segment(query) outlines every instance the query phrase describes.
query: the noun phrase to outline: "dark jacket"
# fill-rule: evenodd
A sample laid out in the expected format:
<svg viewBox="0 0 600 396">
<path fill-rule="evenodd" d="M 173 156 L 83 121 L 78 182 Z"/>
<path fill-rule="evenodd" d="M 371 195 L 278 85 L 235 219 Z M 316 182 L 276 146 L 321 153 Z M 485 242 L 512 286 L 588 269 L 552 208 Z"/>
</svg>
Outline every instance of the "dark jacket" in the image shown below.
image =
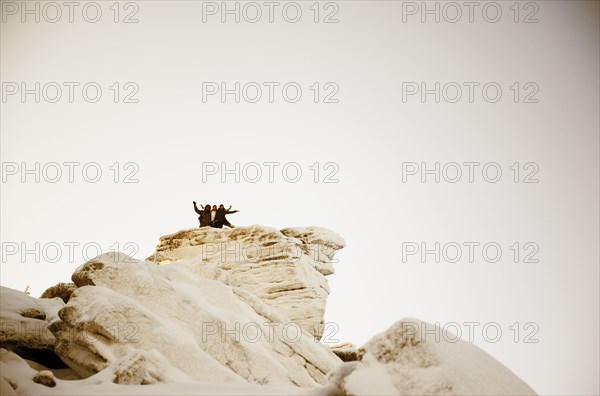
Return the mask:
<svg viewBox="0 0 600 396">
<path fill-rule="evenodd" d="M 200 215 L 198 218 L 200 223 L 200 227 L 206 227 L 211 225 L 211 219 L 210 206 L 206 206 L 203 211 L 200 211 L 197 207 L 195 202 L 194 205 L 194 211 Z"/>
<path fill-rule="evenodd" d="M 213 227 L 220 228 L 222 228 L 224 224 L 229 224 L 225 216 L 228 214 L 232 214 L 238 212 L 238 210 L 235 210 L 231 211 L 231 205 L 228 209 L 222 208 L 217 209 L 214 222 L 213 223 Z"/>
</svg>

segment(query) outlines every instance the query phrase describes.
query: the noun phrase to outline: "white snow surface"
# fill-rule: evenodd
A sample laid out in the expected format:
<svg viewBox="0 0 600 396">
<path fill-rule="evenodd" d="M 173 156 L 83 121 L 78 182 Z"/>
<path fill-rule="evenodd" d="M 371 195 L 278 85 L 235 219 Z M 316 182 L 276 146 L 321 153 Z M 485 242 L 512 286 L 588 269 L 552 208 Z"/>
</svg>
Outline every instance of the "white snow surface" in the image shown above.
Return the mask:
<svg viewBox="0 0 600 396">
<path fill-rule="evenodd" d="M 4 396 L 21 395 L 72 395 L 76 396 L 85 395 L 298 395 L 307 394 L 307 389 L 291 386 L 260 385 L 245 383 L 222 383 L 211 381 L 195 381 L 185 374 L 172 367 L 165 367 L 169 380 L 150 385 L 132 385 L 114 384 L 113 379 L 118 367 L 129 360 L 128 356 L 112 364 L 102 371 L 88 378 L 79 380 L 62 380 L 54 377 L 56 385 L 52 388 L 32 381 L 37 371 L 30 367 L 27 362 L 15 354 L 0 348 L 0 395 Z M 17 388 L 13 390 L 12 384 Z"/>
<path fill-rule="evenodd" d="M 36 299 L 22 292 L 0 286 L 0 345 L 9 345 L 13 348 L 34 353 L 39 353 L 43 351 L 51 352 L 55 342 L 55 336 L 47 329 L 50 321 L 57 319 L 59 310 L 64 306 L 64 302 L 59 298 L 49 299 Z"/>
<path fill-rule="evenodd" d="M 535 391 L 502 364 L 479 348 L 434 325 L 415 319 L 404 319 L 391 326 L 388 330 L 374 337 L 359 350 L 361 361 L 346 363 L 332 371 L 328 376 L 329 385 L 319 390 L 325 395 L 343 394 L 366 395 L 536 395 Z"/>
<path fill-rule="evenodd" d="M 21 315 L 24 311 L 35 310 L 44 313 L 46 317 L 45 321 L 50 321 L 58 317 L 58 311 L 65 305 L 60 298 L 48 299 L 36 299 L 22 292 L 1 286 L 0 287 L 0 300 L 2 303 L 0 306 L 0 318 L 3 320 L 11 320 L 27 322 L 28 318 Z"/>
</svg>

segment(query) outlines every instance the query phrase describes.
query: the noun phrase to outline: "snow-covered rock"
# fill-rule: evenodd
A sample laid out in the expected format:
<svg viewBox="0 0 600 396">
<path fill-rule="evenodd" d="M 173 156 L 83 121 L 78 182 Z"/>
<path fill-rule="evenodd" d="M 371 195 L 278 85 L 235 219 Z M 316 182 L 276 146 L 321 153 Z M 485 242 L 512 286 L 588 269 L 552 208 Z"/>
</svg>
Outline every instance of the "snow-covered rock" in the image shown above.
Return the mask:
<svg viewBox="0 0 600 396">
<path fill-rule="evenodd" d="M 536 395 L 535 391 L 502 364 L 474 345 L 459 339 L 454 335 L 436 326 L 414 319 L 404 319 L 391 326 L 388 330 L 374 337 L 359 349 L 359 362 L 345 363 L 329 373 L 327 385 L 319 389 L 317 393 L 323 395 L 337 395 L 342 394 L 365 395 L 373 394 L 382 395 Z"/>
<path fill-rule="evenodd" d="M 167 379 L 162 373 L 166 367 L 173 367 L 195 380 L 228 383 L 286 384 L 311 387 L 323 381 L 326 373 L 342 363 L 337 357 L 309 333 L 247 290 L 223 282 L 223 271 L 199 258 L 179 261 L 170 265 L 158 265 L 153 262 L 138 261 L 120 253 L 107 253 L 92 260 L 77 269 L 72 277 L 78 288 L 74 291 L 65 307 L 59 311 L 60 320 L 52 323 L 49 328 L 57 338 L 56 353 L 82 377 L 89 377 L 127 356 L 133 356 L 126 372 L 136 371 L 136 375 L 122 374 L 124 380 L 145 383 L 160 382 Z M 157 351 L 152 359 L 142 355 L 152 351 Z"/>
<path fill-rule="evenodd" d="M 40 300 L 7 288 L 0 289 L 0 393 L 9 395 L 36 394 L 60 395 L 101 394 L 186 394 L 389 395 L 535 395 L 534 391 L 507 368 L 476 346 L 458 339 L 443 329 L 415 319 L 403 319 L 359 348 L 348 343 L 329 348 L 319 342 L 328 288 L 325 276 L 333 273 L 332 263 L 335 252 L 345 245 L 337 234 L 317 227 L 277 229 L 253 226 L 222 230 L 208 228 L 185 230 L 161 238 L 156 251 L 147 261 L 136 260 L 119 253 L 108 253 L 89 261 L 75 270 L 72 276 L 73 284 L 59 284 L 48 289 Z"/>
<path fill-rule="evenodd" d="M 335 353 L 341 360 L 345 362 L 349 362 L 358 360 L 359 352 L 358 354 L 358 349 L 354 344 L 350 343 L 341 344 L 330 346 L 331 351 Z"/>
<path fill-rule="evenodd" d="M 56 373 L 57 370 L 50 371 L 33 368 L 24 360 L 17 355 L 4 349 L 0 349 L 0 395 L 54 395 L 61 396 L 72 395 L 76 396 L 87 395 L 241 395 L 300 395 L 306 393 L 304 389 L 292 386 L 261 385 L 245 383 L 236 383 L 226 384 L 208 381 L 204 382 L 194 381 L 184 373 L 171 366 L 165 360 L 160 367 L 155 367 L 165 381 L 135 385 L 140 380 L 144 381 L 138 366 L 144 365 L 158 357 L 158 353 L 134 353 L 116 361 L 100 372 L 86 379 L 72 380 L 61 379 Z M 116 380 L 126 378 L 133 381 L 118 384 Z"/>
<path fill-rule="evenodd" d="M 0 347 L 13 351 L 26 358 L 32 358 L 40 363 L 54 367 L 60 367 L 65 365 L 54 353 L 55 338 L 48 328 L 49 322 L 58 317 L 58 310 L 65 306 L 61 298 L 49 299 L 36 299 L 22 292 L 4 287 L 0 287 Z"/>
<path fill-rule="evenodd" d="M 40 298 L 47 298 L 51 299 L 57 297 L 61 298 L 65 303 L 69 300 L 71 293 L 76 289 L 76 285 L 72 283 L 62 283 L 62 282 L 50 287 L 43 292 Z"/>
<path fill-rule="evenodd" d="M 299 324 L 320 340 L 323 332 L 325 307 L 329 289 L 325 276 L 334 273 L 332 262 L 335 252 L 345 246 L 344 240 L 338 235 L 326 229 L 317 227 L 287 228 L 280 231 L 274 228 L 258 226 L 218 229 L 208 227 L 185 230 L 161 237 L 156 252 L 147 259 L 163 264 L 178 262 L 189 259 L 200 259 L 205 263 L 213 264 L 213 271 L 223 280 L 233 286 L 244 288 L 281 313 Z"/>
</svg>

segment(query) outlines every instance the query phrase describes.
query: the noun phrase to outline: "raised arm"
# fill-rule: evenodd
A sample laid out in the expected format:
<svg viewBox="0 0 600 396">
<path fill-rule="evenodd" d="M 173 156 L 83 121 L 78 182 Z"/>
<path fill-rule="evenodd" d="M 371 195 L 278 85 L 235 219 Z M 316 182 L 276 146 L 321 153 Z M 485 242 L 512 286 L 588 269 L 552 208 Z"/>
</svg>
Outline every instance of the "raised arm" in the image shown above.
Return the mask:
<svg viewBox="0 0 600 396">
<path fill-rule="evenodd" d="M 226 214 L 231 214 L 239 212 L 239 210 L 235 210 L 231 211 L 228 209 L 226 212 Z"/>
<path fill-rule="evenodd" d="M 194 209 L 197 214 L 202 214 L 202 211 L 201 211 L 197 208 L 196 201 L 193 201 Z"/>
</svg>

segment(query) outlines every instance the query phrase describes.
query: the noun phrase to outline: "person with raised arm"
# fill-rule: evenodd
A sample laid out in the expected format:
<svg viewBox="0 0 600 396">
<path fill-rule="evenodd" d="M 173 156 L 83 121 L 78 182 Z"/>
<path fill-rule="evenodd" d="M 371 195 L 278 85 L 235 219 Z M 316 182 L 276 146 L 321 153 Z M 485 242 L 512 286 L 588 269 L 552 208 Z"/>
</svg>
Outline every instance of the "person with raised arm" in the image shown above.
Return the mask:
<svg viewBox="0 0 600 396">
<path fill-rule="evenodd" d="M 226 214 L 231 214 L 239 212 L 239 210 L 231 210 L 231 205 L 227 210 L 222 203 L 217 210 L 215 217 L 213 221 L 212 227 L 217 228 L 223 228 L 223 224 L 224 225 L 230 228 L 235 228 L 235 226 L 230 223 L 226 218 Z"/>
<path fill-rule="evenodd" d="M 206 227 L 211 226 L 212 221 L 211 218 L 211 206 L 209 205 L 204 206 L 204 208 L 201 204 L 200 207 L 204 209 L 202 211 L 198 209 L 196 201 L 193 201 L 194 209 L 196 213 L 200 215 L 198 219 L 200 223 L 199 227 Z"/>
</svg>

